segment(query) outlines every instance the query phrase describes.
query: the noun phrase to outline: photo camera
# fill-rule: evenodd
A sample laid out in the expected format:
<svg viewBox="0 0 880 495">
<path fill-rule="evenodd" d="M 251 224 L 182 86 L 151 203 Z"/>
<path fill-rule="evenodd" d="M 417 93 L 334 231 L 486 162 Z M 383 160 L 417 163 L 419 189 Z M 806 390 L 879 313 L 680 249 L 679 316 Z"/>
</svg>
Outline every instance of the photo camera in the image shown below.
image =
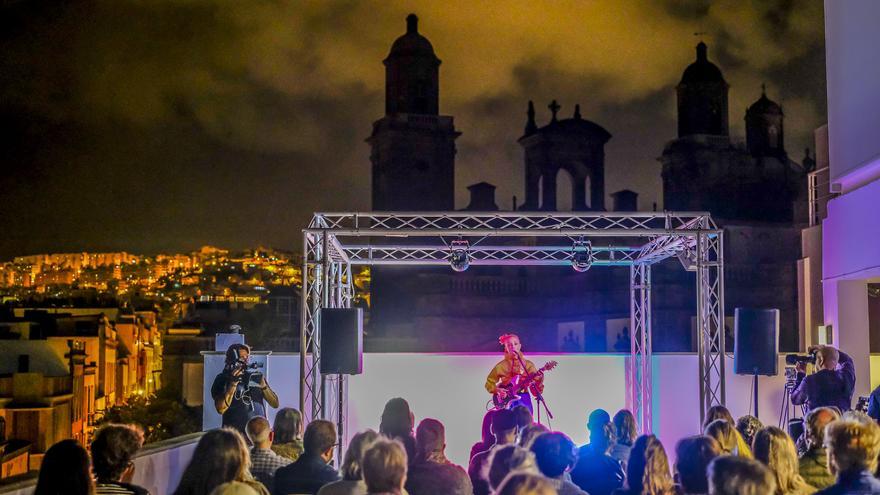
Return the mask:
<svg viewBox="0 0 880 495">
<path fill-rule="evenodd" d="M 788 354 L 785 358 L 786 364 L 791 365 L 795 365 L 800 363 L 811 364 L 816 364 L 816 353 L 815 351 L 812 353 L 804 355 L 800 354 Z"/>
<path fill-rule="evenodd" d="M 243 370 L 239 378 L 241 382 L 247 384 L 247 387 L 255 386 L 256 387 L 260 386 L 263 376 L 262 372 L 256 370 L 264 367 L 263 363 L 257 362 L 251 363 L 247 363 L 243 361 L 237 361 L 226 367 L 226 372 L 231 373 L 239 369 Z"/>
</svg>

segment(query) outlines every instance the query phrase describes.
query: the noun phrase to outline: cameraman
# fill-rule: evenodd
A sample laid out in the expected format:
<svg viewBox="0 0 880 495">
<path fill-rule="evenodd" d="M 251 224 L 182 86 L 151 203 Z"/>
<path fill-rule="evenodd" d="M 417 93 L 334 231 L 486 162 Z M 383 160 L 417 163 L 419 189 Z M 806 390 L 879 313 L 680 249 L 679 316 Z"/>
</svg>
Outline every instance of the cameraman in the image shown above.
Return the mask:
<svg viewBox="0 0 880 495">
<path fill-rule="evenodd" d="M 791 402 L 795 405 L 806 404 L 807 410 L 812 410 L 817 407 L 828 406 L 835 406 L 841 411 L 850 410 L 855 381 L 854 365 L 852 359 L 845 353 L 831 346 L 819 345 L 808 348 L 809 354 L 815 354 L 815 367 L 817 371 L 811 375 L 806 376 L 806 362 L 799 362 L 796 367 L 797 371 L 796 387 L 791 394 Z"/>
<path fill-rule="evenodd" d="M 246 344 L 232 344 L 226 351 L 224 371 L 216 376 L 211 389 L 211 393 L 217 413 L 222 414 L 222 425 L 234 427 L 244 435 L 247 422 L 252 418 L 258 416 L 266 418 L 265 402 L 276 409 L 280 405 L 277 395 L 271 390 L 262 372 L 259 384 L 244 382 L 243 377 L 250 375 L 248 362 L 250 349 Z"/>
</svg>

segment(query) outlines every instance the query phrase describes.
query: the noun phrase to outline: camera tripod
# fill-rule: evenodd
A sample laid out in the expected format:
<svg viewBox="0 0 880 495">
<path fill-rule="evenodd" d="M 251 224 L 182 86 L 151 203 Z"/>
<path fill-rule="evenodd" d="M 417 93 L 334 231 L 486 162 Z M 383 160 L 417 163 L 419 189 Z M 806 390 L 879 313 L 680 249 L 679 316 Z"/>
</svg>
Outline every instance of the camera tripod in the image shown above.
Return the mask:
<svg viewBox="0 0 880 495">
<path fill-rule="evenodd" d="M 784 387 L 784 391 L 782 400 L 778 427 L 787 431 L 788 431 L 788 426 L 791 419 L 791 412 L 792 408 L 795 408 L 795 414 L 797 413 L 798 407 L 791 403 L 791 393 L 795 387 L 795 383 L 787 381 Z M 802 404 L 799 408 L 801 412 L 802 417 L 806 415 L 806 406 Z M 793 419 L 801 419 L 796 417 Z"/>
</svg>

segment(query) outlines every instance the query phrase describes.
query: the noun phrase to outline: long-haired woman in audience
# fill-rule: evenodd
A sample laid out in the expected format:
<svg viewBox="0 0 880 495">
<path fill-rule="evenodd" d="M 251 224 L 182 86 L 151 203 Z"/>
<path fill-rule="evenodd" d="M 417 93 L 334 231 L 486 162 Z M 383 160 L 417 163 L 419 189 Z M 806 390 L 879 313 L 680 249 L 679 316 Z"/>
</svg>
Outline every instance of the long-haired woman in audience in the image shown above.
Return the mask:
<svg viewBox="0 0 880 495">
<path fill-rule="evenodd" d="M 92 478 L 89 454 L 76 440 L 69 439 L 60 441 L 49 448 L 43 458 L 34 495 L 93 495 L 95 491 L 95 486 Z"/>
<path fill-rule="evenodd" d="M 704 431 L 714 420 L 722 419 L 728 422 L 735 427 L 736 423 L 735 420 L 729 410 L 724 405 L 716 405 L 709 408 L 703 421 L 702 428 Z"/>
<path fill-rule="evenodd" d="M 540 475 L 516 472 L 511 474 L 505 478 L 494 495 L 557 495 L 557 491 L 554 487 L 550 480 Z"/>
<path fill-rule="evenodd" d="M 262 495 L 268 495 L 269 491 L 263 484 L 253 479 L 249 471 L 250 458 L 248 449 L 243 437 L 237 430 L 230 428 L 222 428 L 209 431 L 204 434 L 198 443 L 192 457 L 183 474 L 180 483 L 173 495 L 209 495 L 218 486 L 224 483 L 235 481 L 246 483 Z"/>
<path fill-rule="evenodd" d="M 631 411 L 626 409 L 622 409 L 615 414 L 612 421 L 615 429 L 616 437 L 615 443 L 608 454 L 626 467 L 632 446 L 638 435 L 635 418 Z"/>
<path fill-rule="evenodd" d="M 704 430 L 703 434 L 712 437 L 719 443 L 724 454 L 734 455 L 750 459 L 755 458 L 752 454 L 751 450 L 735 427 L 733 423 L 723 419 L 717 419 L 708 424 Z"/>
<path fill-rule="evenodd" d="M 414 430 L 414 416 L 407 401 L 402 398 L 393 398 L 387 402 L 383 411 L 380 422 L 379 433 L 391 439 L 400 441 L 403 445 L 410 460 L 414 459 L 416 454 Z"/>
<path fill-rule="evenodd" d="M 766 465 L 774 475 L 777 484 L 776 495 L 801 495 L 814 493 L 816 489 L 805 482 L 799 473 L 799 464 L 795 446 L 793 440 L 782 430 L 776 427 L 765 427 L 757 432 L 754 439 L 753 450 L 756 459 Z"/>
<path fill-rule="evenodd" d="M 303 452 L 303 433 L 304 429 L 302 415 L 297 409 L 291 408 L 282 408 L 276 414 L 273 427 L 275 435 L 271 449 L 277 454 L 295 462 Z"/>
<path fill-rule="evenodd" d="M 483 416 L 481 431 L 481 440 L 473 445 L 470 452 L 469 459 L 474 457 L 478 453 L 488 450 L 495 444 L 495 438 L 491 431 L 491 423 L 492 417 L 495 412 L 495 409 L 491 409 Z"/>
<path fill-rule="evenodd" d="M 318 491 L 318 495 L 361 495 L 367 493 L 367 488 L 363 478 L 362 462 L 364 454 L 369 447 L 380 438 L 379 434 L 369 429 L 353 436 L 344 457 L 341 469 L 342 480 L 325 485 Z"/>
<path fill-rule="evenodd" d="M 533 453 L 525 448 L 513 445 L 505 445 L 494 450 L 488 462 L 488 471 L 485 477 L 488 481 L 490 486 L 493 491 L 497 490 L 502 481 L 512 472 L 521 472 L 540 475 Z"/>
<path fill-rule="evenodd" d="M 671 475 L 669 461 L 665 450 L 659 439 L 653 435 L 643 435 L 637 438 L 631 450 L 626 472 L 627 476 L 627 488 L 615 491 L 615 495 L 674 495 L 678 493 Z"/>
</svg>

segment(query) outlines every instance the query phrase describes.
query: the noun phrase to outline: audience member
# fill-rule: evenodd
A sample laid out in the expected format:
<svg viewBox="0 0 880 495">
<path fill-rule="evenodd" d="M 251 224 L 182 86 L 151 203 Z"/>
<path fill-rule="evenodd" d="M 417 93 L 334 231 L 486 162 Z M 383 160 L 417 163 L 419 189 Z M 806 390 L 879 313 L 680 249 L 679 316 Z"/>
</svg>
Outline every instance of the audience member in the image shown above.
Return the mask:
<svg viewBox="0 0 880 495">
<path fill-rule="evenodd" d="M 270 427 L 268 420 L 259 415 L 249 420 L 246 426 L 246 433 L 253 446 L 250 453 L 251 462 L 250 471 L 253 477 L 268 487 L 274 486 L 274 476 L 278 469 L 291 463 L 290 459 L 280 456 L 271 449 L 274 438 L 274 433 Z"/>
<path fill-rule="evenodd" d="M 605 426 L 611 423 L 611 418 L 608 412 L 603 409 L 596 409 L 588 416 L 587 429 L 590 436 L 590 443 L 580 448 L 595 448 L 599 451 L 606 452 L 610 449 L 614 442 L 614 436 L 609 442 L 605 431 Z M 593 445 L 593 443 L 597 441 L 600 443 Z"/>
<path fill-rule="evenodd" d="M 342 479 L 325 485 L 318 491 L 318 495 L 363 495 L 367 493 L 366 485 L 363 480 L 362 463 L 364 454 L 371 445 L 380 438 L 379 434 L 372 430 L 365 430 L 354 435 L 351 439 L 343 460 L 341 468 Z"/>
<path fill-rule="evenodd" d="M 764 426 L 759 419 L 751 415 L 745 415 L 737 419 L 735 426 L 740 435 L 748 446 L 752 446 L 755 434 Z"/>
<path fill-rule="evenodd" d="M 641 435 L 635 442 L 632 449 L 626 472 L 627 478 L 627 489 L 621 489 L 616 492 L 622 495 L 672 495 L 676 494 L 675 486 L 670 473 L 668 458 L 661 442 L 653 435 Z"/>
<path fill-rule="evenodd" d="M 880 426 L 873 422 L 862 422 L 854 420 L 840 420 L 830 423 L 827 427 L 825 433 L 825 444 L 828 451 L 829 463 L 837 478 L 834 484 L 818 492 L 817 495 L 867 494 L 875 495 L 880 493 L 880 482 L 873 475 L 877 467 L 877 459 L 880 452 Z"/>
<path fill-rule="evenodd" d="M 546 426 L 536 423 L 534 423 L 519 431 L 519 436 L 518 445 L 526 449 L 530 449 L 533 442 L 536 437 L 542 434 L 550 431 Z"/>
<path fill-rule="evenodd" d="M 491 431 L 491 423 L 492 417 L 496 411 L 495 409 L 489 409 L 483 417 L 481 431 L 481 440 L 473 445 L 470 452 L 469 460 L 479 453 L 490 449 L 494 445 L 495 439 Z"/>
<path fill-rule="evenodd" d="M 539 469 L 543 475 L 549 478 L 560 495 L 587 495 L 587 492 L 582 491 L 577 485 L 565 479 L 565 474 L 571 470 L 577 461 L 574 443 L 564 434 L 557 432 L 541 434 L 535 439 L 531 448 L 536 460 Z"/>
<path fill-rule="evenodd" d="M 303 440 L 304 450 L 301 456 L 294 462 L 276 470 L 273 494 L 278 495 L 286 495 L 290 493 L 316 493 L 322 486 L 340 479 L 338 473 L 328 463 L 332 460 L 337 438 L 335 425 L 331 422 L 326 420 L 314 420 L 306 428 Z"/>
<path fill-rule="evenodd" d="M 393 398 L 387 402 L 383 411 L 380 422 L 379 433 L 391 439 L 395 439 L 400 441 L 406 450 L 407 455 L 410 460 L 414 459 L 416 451 L 415 448 L 415 439 L 413 434 L 414 422 L 414 416 L 410 409 L 408 402 L 402 398 Z"/>
<path fill-rule="evenodd" d="M 720 419 L 729 423 L 733 430 L 734 434 L 731 440 L 735 441 L 736 447 L 730 451 L 741 457 L 753 458 L 750 448 L 750 442 L 746 442 L 744 438 L 736 428 L 736 422 L 728 409 L 722 405 L 716 405 L 709 408 L 703 423 L 703 429 L 704 435 L 709 425 L 715 421 Z M 715 438 L 725 447 L 724 443 L 717 437 Z"/>
<path fill-rule="evenodd" d="M 715 439 L 719 444 L 724 454 L 736 455 L 740 457 L 753 458 L 751 451 L 748 447 L 732 423 L 722 419 L 718 419 L 711 422 L 705 429 L 703 433 Z"/>
<path fill-rule="evenodd" d="M 525 405 L 520 404 L 512 408 L 516 416 L 516 419 L 518 430 L 521 430 L 526 427 L 534 423 L 532 413 Z"/>
<path fill-rule="evenodd" d="M 410 495 L 472 495 L 473 489 L 469 476 L 465 470 L 447 459 L 445 453 L 445 429 L 442 423 L 437 420 L 428 418 L 421 421 L 416 431 L 416 458 L 409 468 L 405 486 Z"/>
<path fill-rule="evenodd" d="M 234 481 L 221 484 L 212 491 L 210 495 L 260 495 L 250 485 L 240 482 Z"/>
<path fill-rule="evenodd" d="M 293 461 L 297 460 L 303 451 L 303 444 L 302 440 L 303 430 L 303 425 L 302 414 L 296 409 L 287 407 L 279 410 L 276 414 L 274 422 L 273 430 L 275 434 L 272 446 L 272 450 L 279 455 Z"/>
<path fill-rule="evenodd" d="M 819 407 L 809 412 L 805 418 L 806 428 L 804 435 L 806 443 L 806 450 L 799 460 L 799 472 L 807 483 L 819 489 L 825 488 L 835 483 L 835 477 L 831 472 L 828 463 L 827 451 L 824 445 L 826 426 L 832 422 L 839 419 L 839 413 L 834 409 L 827 407 Z"/>
<path fill-rule="evenodd" d="M 593 495 L 608 495 L 623 485 L 625 477 L 625 470 L 619 461 L 607 454 L 613 445 L 614 433 L 614 427 L 610 422 L 606 422 L 601 429 L 595 429 L 591 433 L 591 443 L 581 447 L 578 451 L 578 460 L 571 474 L 572 481 L 583 490 Z"/>
<path fill-rule="evenodd" d="M 638 435 L 636 421 L 632 412 L 626 409 L 622 409 L 615 414 L 612 421 L 615 428 L 615 442 L 609 453 L 610 456 L 620 461 L 625 469 L 631 449 L 634 442 Z"/>
<path fill-rule="evenodd" d="M 474 491 L 474 495 L 487 495 L 489 491 L 488 481 L 485 476 L 486 467 L 488 464 L 488 460 L 494 450 L 504 445 L 513 444 L 515 440 L 517 432 L 517 426 L 515 413 L 511 410 L 498 410 L 492 417 L 491 429 L 495 439 L 495 445 L 488 450 L 476 454 L 470 461 L 468 469 L 468 474 L 471 480 Z"/>
<path fill-rule="evenodd" d="M 542 476 L 528 473 L 511 473 L 500 485 L 495 495 L 557 495 L 557 492 L 550 480 Z"/>
<path fill-rule="evenodd" d="M 681 489 L 683 495 L 700 495 L 708 493 L 707 467 L 711 461 L 722 454 L 721 448 L 717 441 L 710 437 L 703 435 L 699 435 L 681 439 L 676 446 L 676 458 L 675 469 Z"/>
<path fill-rule="evenodd" d="M 766 495 L 775 493 L 776 487 L 775 480 L 769 469 L 759 462 L 751 459 L 729 455 L 722 455 L 711 461 L 707 470 L 707 476 L 709 480 L 709 495 Z"/>
<path fill-rule="evenodd" d="M 736 423 L 730 411 L 723 405 L 716 405 L 709 408 L 704 419 L 702 426 L 703 431 L 714 421 L 720 419 L 724 420 L 735 426 Z"/>
<path fill-rule="evenodd" d="M 794 441 L 782 430 L 773 426 L 760 429 L 755 436 L 753 447 L 755 459 L 765 464 L 774 476 L 776 483 L 776 495 L 799 495 L 815 493 L 816 489 L 805 482 L 798 471 L 798 461 Z"/>
<path fill-rule="evenodd" d="M 492 492 L 496 491 L 503 480 L 512 472 L 523 472 L 533 474 L 540 474 L 535 459 L 534 455 L 531 451 L 519 446 L 513 445 L 505 445 L 493 451 L 488 463 L 489 469 L 486 477 L 488 481 Z"/>
<path fill-rule="evenodd" d="M 403 493 L 407 472 L 408 459 L 404 447 L 399 441 L 382 439 L 375 442 L 365 453 L 363 459 L 363 476 L 369 494 L 394 494 L 399 495 Z"/>
<path fill-rule="evenodd" d="M 99 429 L 91 444 L 91 450 L 93 469 L 96 480 L 96 491 L 99 495 L 108 494 L 131 495 L 150 495 L 147 490 L 139 486 L 130 484 L 134 471 L 133 457 L 142 446 L 144 441 L 143 431 L 138 427 L 130 425 L 116 424 L 107 424 Z"/>
<path fill-rule="evenodd" d="M 262 495 L 268 495 L 268 491 L 263 484 L 253 479 L 248 470 L 250 461 L 247 446 L 243 437 L 237 430 L 229 427 L 207 431 L 199 441 L 176 489 L 173 495 L 210 495 L 215 488 L 224 483 L 234 481 L 246 483 Z"/>
<path fill-rule="evenodd" d="M 32 495 L 95 495 L 95 487 L 90 470 L 90 461 L 88 453 L 76 440 L 68 439 L 59 442 L 51 446 L 44 455 L 40 469 L 37 484 Z"/>
</svg>

